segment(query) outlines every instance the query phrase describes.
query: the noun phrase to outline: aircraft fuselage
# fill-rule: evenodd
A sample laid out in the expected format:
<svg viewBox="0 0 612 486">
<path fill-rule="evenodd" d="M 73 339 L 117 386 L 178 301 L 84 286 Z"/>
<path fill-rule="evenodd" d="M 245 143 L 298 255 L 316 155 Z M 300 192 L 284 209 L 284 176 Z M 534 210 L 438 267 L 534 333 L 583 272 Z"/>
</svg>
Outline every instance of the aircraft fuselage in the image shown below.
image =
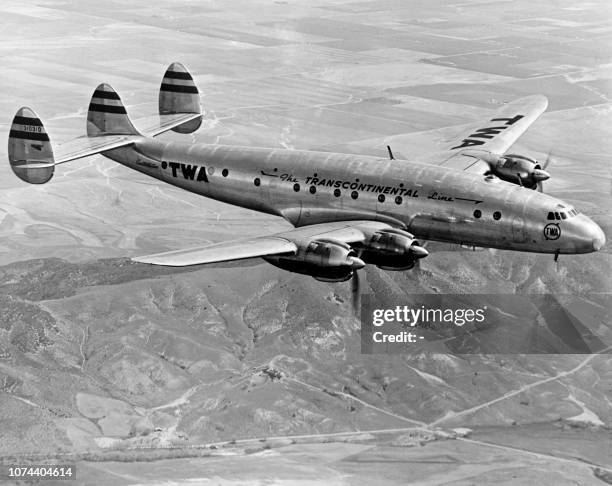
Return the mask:
<svg viewBox="0 0 612 486">
<path fill-rule="evenodd" d="M 197 194 L 235 205 L 283 217 L 295 226 L 343 220 L 369 219 L 401 224 L 418 238 L 474 246 L 543 253 L 587 253 L 600 249 L 605 240 L 602 230 L 585 215 L 575 213 L 571 205 L 553 197 L 493 177 L 453 170 L 416 161 L 390 160 L 377 157 L 334 153 L 199 144 L 169 143 L 144 138 L 133 147 L 120 148 L 103 153 L 109 158 L 155 178 Z"/>
</svg>

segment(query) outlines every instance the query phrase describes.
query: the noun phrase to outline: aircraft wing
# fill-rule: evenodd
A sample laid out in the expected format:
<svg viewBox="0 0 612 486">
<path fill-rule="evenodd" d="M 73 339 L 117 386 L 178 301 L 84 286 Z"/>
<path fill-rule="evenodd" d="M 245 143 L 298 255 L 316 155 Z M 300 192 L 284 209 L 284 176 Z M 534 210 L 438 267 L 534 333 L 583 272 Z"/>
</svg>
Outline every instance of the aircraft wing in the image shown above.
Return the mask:
<svg viewBox="0 0 612 486">
<path fill-rule="evenodd" d="M 501 154 L 505 153 L 529 127 L 546 109 L 548 105 L 547 97 L 540 95 L 534 95 L 518 99 L 505 105 L 491 117 L 488 121 L 479 123 L 470 127 L 449 146 L 446 157 L 442 153 L 442 162 L 438 156 L 436 164 L 457 170 L 486 173 L 489 169 L 489 165 L 478 158 L 478 152 Z"/>
<path fill-rule="evenodd" d="M 362 241 L 367 237 L 363 231 L 390 228 L 389 224 L 371 221 L 346 221 L 317 224 L 298 228 L 268 236 L 250 238 L 212 244 L 206 246 L 172 251 L 139 257 L 132 258 L 133 261 L 164 266 L 187 266 L 283 254 L 293 255 L 297 254 L 299 242 L 322 239 L 347 243 Z"/>
<path fill-rule="evenodd" d="M 271 255 L 288 254 L 294 254 L 298 251 L 295 243 L 277 236 L 265 236 L 213 244 L 201 247 L 172 251 L 134 258 L 132 260 L 143 263 L 166 266 L 174 266 L 178 267 L 259 257 Z"/>
</svg>

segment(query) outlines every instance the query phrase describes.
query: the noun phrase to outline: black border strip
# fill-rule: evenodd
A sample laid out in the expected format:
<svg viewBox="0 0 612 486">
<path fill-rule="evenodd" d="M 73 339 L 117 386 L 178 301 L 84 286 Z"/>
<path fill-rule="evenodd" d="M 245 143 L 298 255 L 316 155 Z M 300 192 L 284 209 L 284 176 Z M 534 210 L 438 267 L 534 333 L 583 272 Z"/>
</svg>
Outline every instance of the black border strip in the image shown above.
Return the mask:
<svg viewBox="0 0 612 486">
<path fill-rule="evenodd" d="M 182 93 L 197 94 L 199 93 L 197 87 L 193 86 L 177 85 L 162 83 L 160 89 L 161 91 L 174 92 Z"/>
<path fill-rule="evenodd" d="M 43 125 L 40 119 L 36 118 L 27 117 L 16 115 L 13 120 L 13 124 L 27 125 L 32 126 L 38 126 L 42 127 Z"/>
<path fill-rule="evenodd" d="M 110 113 L 117 114 L 121 114 L 128 115 L 125 109 L 123 106 L 105 105 L 91 102 L 89 106 L 89 111 L 98 112 Z"/>
<path fill-rule="evenodd" d="M 164 78 L 176 79 L 185 80 L 192 80 L 192 79 L 191 75 L 187 72 L 170 71 L 166 71 Z"/>
<path fill-rule="evenodd" d="M 120 100 L 119 96 L 116 92 L 112 91 L 107 91 L 97 90 L 93 92 L 93 97 L 102 98 L 100 99 L 116 100 Z"/>
<path fill-rule="evenodd" d="M 12 129 L 9 133 L 9 138 L 16 138 L 21 139 L 42 141 L 49 142 L 49 138 L 47 133 L 34 132 L 30 132 Z"/>
</svg>

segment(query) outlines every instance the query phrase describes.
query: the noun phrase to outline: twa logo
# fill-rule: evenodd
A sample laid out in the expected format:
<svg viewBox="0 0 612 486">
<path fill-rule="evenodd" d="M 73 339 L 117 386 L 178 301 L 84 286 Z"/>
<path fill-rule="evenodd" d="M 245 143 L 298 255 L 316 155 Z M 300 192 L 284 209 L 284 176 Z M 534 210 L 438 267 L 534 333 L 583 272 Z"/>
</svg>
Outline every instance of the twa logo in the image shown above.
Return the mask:
<svg viewBox="0 0 612 486">
<path fill-rule="evenodd" d="M 489 120 L 492 122 L 497 122 L 495 126 L 481 128 L 476 130 L 476 131 L 468 136 L 468 138 L 463 139 L 461 144 L 451 148 L 451 150 L 473 146 L 482 145 L 486 143 L 487 139 L 491 139 L 523 118 L 523 115 L 517 115 L 511 118 L 496 118 Z M 503 125 L 499 123 L 503 121 Z"/>
<path fill-rule="evenodd" d="M 545 238 L 548 240 L 556 240 L 560 237 L 561 233 L 559 225 L 551 223 L 546 225 L 543 230 Z"/>
</svg>

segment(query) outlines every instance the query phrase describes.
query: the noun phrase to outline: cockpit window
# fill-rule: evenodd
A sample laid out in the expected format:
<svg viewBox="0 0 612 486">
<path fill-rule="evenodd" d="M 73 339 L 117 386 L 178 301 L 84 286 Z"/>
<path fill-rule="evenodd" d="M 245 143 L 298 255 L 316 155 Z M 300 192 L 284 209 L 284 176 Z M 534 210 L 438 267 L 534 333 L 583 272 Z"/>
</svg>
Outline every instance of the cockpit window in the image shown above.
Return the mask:
<svg viewBox="0 0 612 486">
<path fill-rule="evenodd" d="M 578 210 L 572 209 L 571 209 L 566 212 L 564 211 L 556 212 L 550 211 L 547 216 L 547 220 L 563 220 L 571 218 L 579 214 Z"/>
</svg>

